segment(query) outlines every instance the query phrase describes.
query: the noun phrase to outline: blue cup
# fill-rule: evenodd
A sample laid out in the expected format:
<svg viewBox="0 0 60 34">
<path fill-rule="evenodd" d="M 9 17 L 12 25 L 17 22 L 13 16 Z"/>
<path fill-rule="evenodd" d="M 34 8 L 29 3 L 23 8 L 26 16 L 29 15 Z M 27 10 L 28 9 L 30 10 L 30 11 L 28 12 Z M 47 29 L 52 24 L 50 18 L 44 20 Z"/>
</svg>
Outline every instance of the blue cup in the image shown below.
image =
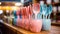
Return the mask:
<svg viewBox="0 0 60 34">
<path fill-rule="evenodd" d="M 43 30 L 49 31 L 51 28 L 51 19 L 43 19 L 42 27 L 42 31 Z"/>
</svg>

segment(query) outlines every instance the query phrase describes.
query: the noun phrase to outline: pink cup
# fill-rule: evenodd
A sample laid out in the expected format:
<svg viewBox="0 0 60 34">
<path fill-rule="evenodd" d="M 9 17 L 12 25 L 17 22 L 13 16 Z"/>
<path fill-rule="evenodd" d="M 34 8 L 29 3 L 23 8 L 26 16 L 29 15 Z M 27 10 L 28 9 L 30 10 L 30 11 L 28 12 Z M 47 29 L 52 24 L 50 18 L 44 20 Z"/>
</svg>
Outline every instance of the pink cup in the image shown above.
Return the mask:
<svg viewBox="0 0 60 34">
<path fill-rule="evenodd" d="M 17 19 L 17 26 L 21 27 L 20 26 L 20 22 L 21 23 L 20 19 Z"/>
<path fill-rule="evenodd" d="M 17 26 L 24 28 L 25 27 L 25 23 L 24 25 L 25 22 L 25 19 L 23 17 L 22 19 L 18 18 L 17 19 Z"/>
<path fill-rule="evenodd" d="M 17 26 L 20 26 L 21 20 L 18 15 L 17 20 Z"/>
<path fill-rule="evenodd" d="M 25 19 L 25 29 L 28 30 L 29 30 L 29 24 L 30 26 L 29 22 L 29 19 Z"/>
<path fill-rule="evenodd" d="M 17 16 L 20 15 L 20 10 L 17 10 L 16 13 Z"/>
<path fill-rule="evenodd" d="M 35 32 L 40 32 L 42 28 L 42 20 L 37 19 L 36 21 L 36 19 L 32 19 L 31 21 L 30 19 L 30 31 Z"/>
<path fill-rule="evenodd" d="M 20 24 L 20 27 L 24 28 L 25 26 L 25 19 L 23 17 Z"/>
</svg>

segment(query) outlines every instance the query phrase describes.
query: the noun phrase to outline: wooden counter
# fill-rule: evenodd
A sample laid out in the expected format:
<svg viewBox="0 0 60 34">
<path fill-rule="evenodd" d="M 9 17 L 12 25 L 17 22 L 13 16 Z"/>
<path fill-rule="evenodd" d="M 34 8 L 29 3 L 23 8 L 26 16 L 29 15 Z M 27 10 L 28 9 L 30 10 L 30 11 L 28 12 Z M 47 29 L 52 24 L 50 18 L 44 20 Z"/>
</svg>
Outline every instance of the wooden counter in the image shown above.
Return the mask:
<svg viewBox="0 0 60 34">
<path fill-rule="evenodd" d="M 10 29 L 17 32 L 17 34 L 60 34 L 60 27 L 56 26 L 52 26 L 50 31 L 42 31 L 38 33 L 33 33 L 24 29 L 23 29 L 19 27 L 14 26 L 6 23 L 1 23 L 3 24 L 9 28 Z"/>
</svg>

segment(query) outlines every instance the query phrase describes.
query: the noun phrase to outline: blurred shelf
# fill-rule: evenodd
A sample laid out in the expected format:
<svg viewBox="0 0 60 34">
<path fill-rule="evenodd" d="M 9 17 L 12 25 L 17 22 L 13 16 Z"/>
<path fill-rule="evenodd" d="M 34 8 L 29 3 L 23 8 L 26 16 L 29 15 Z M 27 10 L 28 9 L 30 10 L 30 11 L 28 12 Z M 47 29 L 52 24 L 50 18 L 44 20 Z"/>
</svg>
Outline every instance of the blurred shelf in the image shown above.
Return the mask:
<svg viewBox="0 0 60 34">
<path fill-rule="evenodd" d="M 60 23 L 52 23 L 50 24 L 60 26 Z"/>
<path fill-rule="evenodd" d="M 9 28 L 9 29 L 19 32 L 18 34 L 20 33 L 25 34 L 48 34 L 50 32 L 48 31 L 43 31 L 38 33 L 34 33 L 24 29 L 19 27 L 14 26 L 4 22 L 5 23 L 1 23 L 3 24 Z"/>
<path fill-rule="evenodd" d="M 5 23 L 1 23 L 3 24 L 10 29 L 15 31 L 18 32 L 17 34 L 21 34 L 19 33 L 23 34 L 53 34 L 53 33 L 57 34 L 59 32 L 60 34 L 59 30 L 60 31 L 59 27 L 60 29 L 60 27 L 52 26 L 50 31 L 42 31 L 38 33 L 34 33 L 26 30 L 19 27 L 14 26 L 4 22 Z M 57 32 L 56 33 L 56 31 L 57 31 Z"/>
<path fill-rule="evenodd" d="M 60 1 L 59 3 L 54 3 L 53 1 L 52 5 L 54 6 L 55 5 L 60 5 Z"/>
</svg>

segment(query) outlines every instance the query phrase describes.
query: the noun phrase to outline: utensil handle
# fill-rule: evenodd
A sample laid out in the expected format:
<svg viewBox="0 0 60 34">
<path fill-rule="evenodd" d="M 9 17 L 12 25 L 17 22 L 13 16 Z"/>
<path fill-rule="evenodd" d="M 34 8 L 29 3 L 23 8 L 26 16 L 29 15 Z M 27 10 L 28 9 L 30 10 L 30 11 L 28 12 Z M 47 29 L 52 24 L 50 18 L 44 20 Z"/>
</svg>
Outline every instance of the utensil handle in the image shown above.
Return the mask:
<svg viewBox="0 0 60 34">
<path fill-rule="evenodd" d="M 35 19 L 37 19 L 37 14 L 35 14 Z"/>
<path fill-rule="evenodd" d="M 31 17 L 29 13 L 29 15 L 29 20 Z"/>
<path fill-rule="evenodd" d="M 45 16 L 43 14 L 43 19 L 45 19 Z"/>
<path fill-rule="evenodd" d="M 46 18 L 47 20 L 47 16 L 46 14 Z"/>
<path fill-rule="evenodd" d="M 49 13 L 48 19 L 50 19 L 50 15 Z"/>
<path fill-rule="evenodd" d="M 40 14 L 40 19 L 42 19 L 42 14 Z"/>
</svg>

